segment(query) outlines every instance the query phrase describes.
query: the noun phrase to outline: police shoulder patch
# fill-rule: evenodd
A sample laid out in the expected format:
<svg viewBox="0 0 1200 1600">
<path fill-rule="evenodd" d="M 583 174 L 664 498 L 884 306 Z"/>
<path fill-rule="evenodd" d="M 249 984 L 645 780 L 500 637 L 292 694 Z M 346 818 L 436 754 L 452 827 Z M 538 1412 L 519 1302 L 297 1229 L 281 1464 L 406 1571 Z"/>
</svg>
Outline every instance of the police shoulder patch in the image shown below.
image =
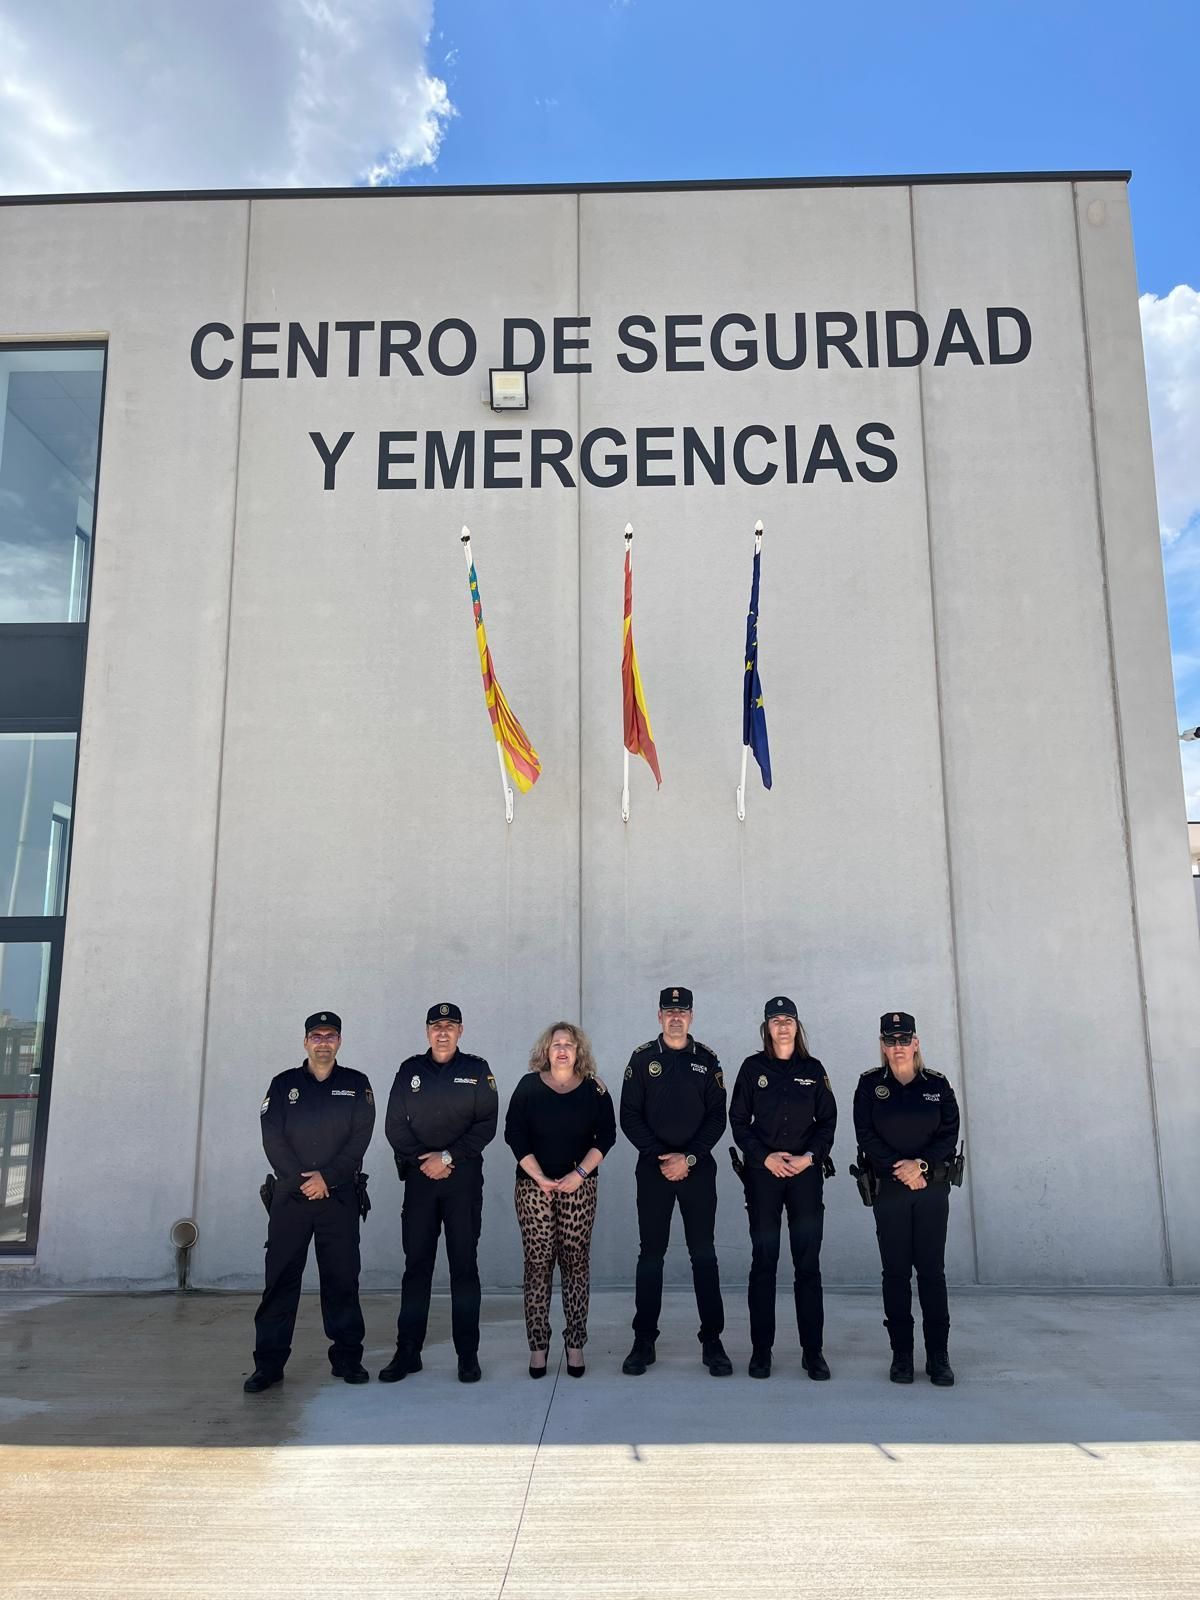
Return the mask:
<svg viewBox="0 0 1200 1600">
<path fill-rule="evenodd" d="M 608 1091 L 602 1080 L 597 1077 L 593 1080 L 596 1094 L 602 1097 L 606 1095 Z"/>
<path fill-rule="evenodd" d="M 633 1078 L 633 1067 L 632 1063 L 626 1066 L 624 1073 L 624 1080 L 629 1081 Z"/>
<path fill-rule="evenodd" d="M 260 1115 L 264 1114 L 268 1111 L 270 1104 L 270 1097 L 269 1094 L 262 1102 L 260 1110 Z"/>
<path fill-rule="evenodd" d="M 715 1073 L 715 1080 L 719 1088 L 723 1090 L 725 1087 L 723 1072 L 724 1071 L 718 1070 Z"/>
<path fill-rule="evenodd" d="M 492 1091 L 496 1091 L 497 1087 L 495 1076 L 489 1073 L 487 1077 L 488 1086 Z"/>
<path fill-rule="evenodd" d="M 367 1102 L 373 1105 L 374 1103 L 374 1096 L 371 1087 L 368 1085 L 365 1091 Z"/>
</svg>

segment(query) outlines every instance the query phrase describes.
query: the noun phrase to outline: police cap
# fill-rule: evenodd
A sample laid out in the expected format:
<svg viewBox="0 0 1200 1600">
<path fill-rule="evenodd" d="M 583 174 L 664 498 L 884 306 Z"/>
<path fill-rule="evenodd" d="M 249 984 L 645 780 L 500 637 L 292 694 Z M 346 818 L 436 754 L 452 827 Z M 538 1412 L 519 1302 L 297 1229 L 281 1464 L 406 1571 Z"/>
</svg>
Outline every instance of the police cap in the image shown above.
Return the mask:
<svg viewBox="0 0 1200 1600">
<path fill-rule="evenodd" d="M 426 1026 L 438 1022 L 450 1022 L 462 1025 L 463 1020 L 461 1010 L 456 1004 L 449 1002 L 442 1002 L 433 1005 L 428 1009 L 426 1020 Z"/>
<path fill-rule="evenodd" d="M 794 1001 L 785 996 L 777 996 L 769 999 L 764 1006 L 764 1021 L 776 1017 L 786 1017 L 798 1020 L 798 1012 Z"/>
<path fill-rule="evenodd" d="M 683 987 L 672 987 L 661 990 L 659 998 L 659 1010 L 693 1010 L 693 995 L 690 989 Z"/>
<path fill-rule="evenodd" d="M 307 1017 L 305 1023 L 305 1034 L 312 1032 L 316 1028 L 327 1028 L 334 1029 L 340 1035 L 342 1028 L 342 1023 L 339 1015 L 331 1011 L 321 1011 Z"/>
<path fill-rule="evenodd" d="M 914 1017 L 910 1013 L 897 1011 L 883 1014 L 880 1020 L 880 1037 L 886 1038 L 902 1034 L 914 1034 L 916 1031 Z"/>
</svg>

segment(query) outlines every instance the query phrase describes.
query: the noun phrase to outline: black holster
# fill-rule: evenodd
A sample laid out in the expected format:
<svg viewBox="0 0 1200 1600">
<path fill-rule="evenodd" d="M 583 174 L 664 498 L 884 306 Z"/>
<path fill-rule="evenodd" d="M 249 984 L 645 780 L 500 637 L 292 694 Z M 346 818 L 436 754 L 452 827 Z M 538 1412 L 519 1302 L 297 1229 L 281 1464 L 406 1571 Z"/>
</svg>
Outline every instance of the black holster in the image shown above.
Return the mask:
<svg viewBox="0 0 1200 1600">
<path fill-rule="evenodd" d="M 263 1204 L 269 1215 L 277 1182 L 275 1173 L 270 1173 L 260 1187 L 259 1193 Z"/>
<path fill-rule="evenodd" d="M 371 1202 L 368 1192 L 368 1175 L 361 1171 L 356 1174 L 354 1181 L 354 1188 L 357 1205 L 361 1220 L 365 1221 L 371 1208 Z"/>
<path fill-rule="evenodd" d="M 965 1142 L 960 1145 L 958 1152 L 946 1162 L 946 1175 L 950 1184 L 956 1187 L 960 1187 L 963 1181 L 965 1166 Z"/>
<path fill-rule="evenodd" d="M 863 1205 L 872 1207 L 879 1192 L 880 1180 L 870 1165 L 861 1147 L 857 1153 L 857 1165 L 852 1164 L 848 1170 L 855 1180 Z"/>
</svg>

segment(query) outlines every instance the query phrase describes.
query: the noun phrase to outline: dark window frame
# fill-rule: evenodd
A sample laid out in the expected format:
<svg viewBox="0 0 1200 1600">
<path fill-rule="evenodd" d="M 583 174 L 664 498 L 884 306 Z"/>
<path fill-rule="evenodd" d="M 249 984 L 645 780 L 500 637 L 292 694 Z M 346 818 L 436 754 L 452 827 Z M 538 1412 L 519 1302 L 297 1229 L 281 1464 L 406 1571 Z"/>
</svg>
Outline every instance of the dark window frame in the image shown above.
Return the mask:
<svg viewBox="0 0 1200 1600">
<path fill-rule="evenodd" d="M 80 622 L 0 622 L 0 644 L 9 662 L 17 662 L 9 671 L 19 679 L 22 644 L 28 644 L 30 656 L 49 640 L 79 641 L 77 673 L 70 673 L 65 648 L 53 679 L 54 691 L 48 703 L 56 708 L 22 712 L 19 693 L 6 696 L 0 721 L 0 732 L 14 734 L 75 733 L 75 761 L 71 790 L 71 822 L 66 863 L 63 914 L 55 916 L 0 918 L 0 941 L 9 944 L 43 943 L 51 946 L 37 1104 L 30 1160 L 27 1233 L 24 1242 L 0 1242 L 0 1261 L 36 1257 L 40 1225 L 64 947 L 69 913 L 84 696 L 86 691 L 88 639 L 94 598 L 96 532 L 99 527 L 109 348 L 108 339 L 47 339 L 0 339 L 0 352 L 94 350 L 102 352 L 99 422 L 97 432 L 93 524 L 86 579 L 87 607 Z"/>
</svg>

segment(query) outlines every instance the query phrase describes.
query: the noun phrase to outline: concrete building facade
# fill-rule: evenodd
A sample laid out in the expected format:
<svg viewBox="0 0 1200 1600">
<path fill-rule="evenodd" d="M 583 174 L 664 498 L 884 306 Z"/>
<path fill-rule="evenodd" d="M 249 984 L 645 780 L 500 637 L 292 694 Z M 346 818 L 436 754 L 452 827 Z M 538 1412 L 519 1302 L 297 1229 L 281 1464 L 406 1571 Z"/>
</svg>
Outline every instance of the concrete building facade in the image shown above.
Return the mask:
<svg viewBox="0 0 1200 1600">
<path fill-rule="evenodd" d="M 381 1106 L 400 1059 L 423 1048 L 426 1005 L 453 998 L 507 1098 L 539 1030 L 559 1016 L 583 1021 L 614 1093 L 631 1048 L 654 1034 L 657 989 L 678 982 L 696 991 L 695 1031 L 735 1073 L 771 994 L 791 994 L 839 1098 L 838 1175 L 826 1188 L 826 1279 L 867 1283 L 878 1273 L 873 1230 L 849 1178 L 852 1089 L 877 1056 L 878 1013 L 913 1010 L 927 1060 L 953 1080 L 964 1108 L 968 1182 L 954 1196 L 949 1258 L 954 1281 L 1026 1285 L 1151 1285 L 1200 1282 L 1200 1198 L 1192 1174 L 1200 1095 L 1194 1009 L 1200 954 L 1180 779 L 1125 175 L 1084 174 L 563 190 L 130 197 L 0 205 L 0 362 L 82 347 L 102 352 L 102 423 L 66 914 L 46 1006 L 53 1046 L 27 1162 L 37 1228 L 0 1263 L 4 1283 L 150 1285 L 172 1281 L 171 1222 L 196 1218 L 193 1283 L 246 1286 L 261 1272 L 259 1101 L 272 1073 L 300 1060 L 303 1016 L 324 1005 L 345 1017 L 344 1061 L 370 1074 Z M 544 775 L 506 823 L 458 542 L 469 524 L 499 680 L 541 755 Z M 634 761 L 629 822 L 621 821 L 622 529 L 634 525 L 634 629 L 665 782 Z M 775 786 L 764 792 L 751 762 L 745 820 L 737 818 L 743 650 L 755 521 L 765 525 L 759 644 Z M 592 1268 L 598 1282 L 631 1282 L 636 1246 L 630 1149 L 620 1144 L 604 1170 Z M 486 1284 L 520 1281 L 510 1156 L 500 1140 L 489 1152 L 481 1260 Z M 400 1196 L 380 1122 L 367 1161 L 376 1207 L 363 1233 L 367 1283 L 398 1282 Z M 726 1281 L 742 1280 L 749 1252 L 740 1194 L 722 1152 L 719 1246 Z M 483 404 L 490 368 L 528 366 L 528 411 L 496 415 Z M 80 622 L 24 620 L 15 602 L 0 623 L 0 651 Z M 10 683 L 0 734 L 33 732 Z M 681 1236 L 669 1270 L 688 1276 Z"/>
</svg>

